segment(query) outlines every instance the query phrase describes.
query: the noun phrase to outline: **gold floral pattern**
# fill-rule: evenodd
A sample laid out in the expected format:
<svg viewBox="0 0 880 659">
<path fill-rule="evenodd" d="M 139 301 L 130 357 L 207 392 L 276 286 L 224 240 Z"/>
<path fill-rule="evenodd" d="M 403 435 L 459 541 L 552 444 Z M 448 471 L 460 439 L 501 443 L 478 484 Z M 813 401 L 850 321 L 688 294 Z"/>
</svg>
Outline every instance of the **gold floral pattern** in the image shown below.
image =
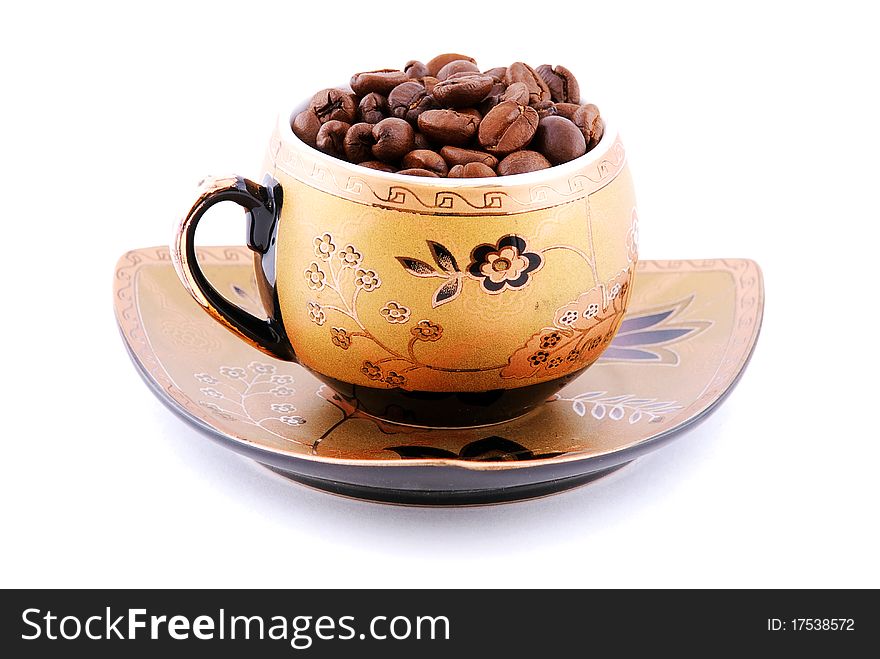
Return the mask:
<svg viewBox="0 0 880 659">
<path fill-rule="evenodd" d="M 608 282 L 602 283 L 580 295 L 577 299 L 557 309 L 554 315 L 554 328 L 545 328 L 533 334 L 525 344 L 515 351 L 500 374 L 502 378 L 555 377 L 588 365 L 597 359 L 612 340 L 623 315 L 629 290 L 631 270 L 623 270 Z"/>
<path fill-rule="evenodd" d="M 442 337 L 443 329 L 440 325 L 427 320 L 420 320 L 416 326 L 411 329 L 411 333 L 416 340 L 430 342 L 436 342 Z"/>
<path fill-rule="evenodd" d="M 321 236 L 314 238 L 314 247 L 315 255 L 323 260 L 328 260 L 335 251 L 337 246 L 332 242 L 332 238 L 329 233 L 325 233 Z"/>
<path fill-rule="evenodd" d="M 375 271 L 363 269 L 359 268 L 356 272 L 355 285 L 360 288 L 368 292 L 377 289 L 381 284 L 381 280 L 378 276 Z"/>
<path fill-rule="evenodd" d="M 411 313 L 408 308 L 394 301 L 389 301 L 380 311 L 380 313 L 388 323 L 395 324 L 403 324 L 408 322 Z"/>
<path fill-rule="evenodd" d="M 324 288 L 326 275 L 320 268 L 320 267 L 316 262 L 312 262 L 305 270 L 304 273 L 307 283 L 310 289 L 318 291 L 322 290 Z"/>
<path fill-rule="evenodd" d="M 351 337 L 344 328 L 333 327 L 331 330 L 331 340 L 334 345 L 346 351 L 351 345 Z"/>
<path fill-rule="evenodd" d="M 326 315 L 321 305 L 315 302 L 310 301 L 308 304 L 308 312 L 310 320 L 320 326 L 324 324 L 326 320 Z"/>
<path fill-rule="evenodd" d="M 360 265 L 363 258 L 353 245 L 349 244 L 338 253 L 338 257 L 342 263 L 342 268 L 354 268 Z"/>
</svg>

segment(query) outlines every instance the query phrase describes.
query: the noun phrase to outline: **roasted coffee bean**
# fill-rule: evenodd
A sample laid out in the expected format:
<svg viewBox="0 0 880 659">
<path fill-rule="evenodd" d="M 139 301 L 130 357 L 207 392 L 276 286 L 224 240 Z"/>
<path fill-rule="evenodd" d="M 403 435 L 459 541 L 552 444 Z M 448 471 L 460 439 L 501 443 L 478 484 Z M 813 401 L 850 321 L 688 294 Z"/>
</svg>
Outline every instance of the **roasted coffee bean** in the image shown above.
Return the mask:
<svg viewBox="0 0 880 659">
<path fill-rule="evenodd" d="M 551 100 L 551 94 L 544 80 L 528 65 L 522 62 L 514 62 L 507 69 L 505 80 L 509 86 L 516 82 L 521 82 L 526 84 L 528 88 L 530 97 L 529 103 L 531 104 L 546 100 Z"/>
<path fill-rule="evenodd" d="M 424 149 L 431 150 L 432 146 L 426 137 L 420 132 L 416 131 L 414 135 L 413 146 L 414 149 Z"/>
<path fill-rule="evenodd" d="M 425 88 L 421 83 L 411 80 L 398 85 L 389 93 L 388 100 L 389 109 L 392 116 L 406 120 L 414 124 L 422 112 L 439 107 L 432 96 L 428 94 Z"/>
<path fill-rule="evenodd" d="M 310 146 L 315 147 L 317 134 L 321 127 L 321 123 L 317 116 L 311 109 L 302 112 L 297 115 L 291 125 L 293 132 L 297 137 Z"/>
<path fill-rule="evenodd" d="M 439 174 L 429 170 L 420 168 L 410 168 L 406 169 L 401 169 L 396 173 L 413 176 L 428 177 L 439 177 Z"/>
<path fill-rule="evenodd" d="M 468 56 L 456 53 L 446 53 L 437 56 L 428 61 L 426 65 L 428 70 L 428 75 L 436 77 L 441 68 L 450 62 L 458 60 L 465 60 L 475 64 L 477 62 L 472 58 Z"/>
<path fill-rule="evenodd" d="M 520 82 L 516 82 L 508 86 L 501 96 L 500 101 L 513 101 L 520 105 L 528 105 L 530 98 L 528 86 L 524 83 Z"/>
<path fill-rule="evenodd" d="M 445 65 L 437 72 L 435 77 L 440 81 L 446 80 L 452 75 L 456 73 L 466 72 L 469 73 L 480 73 L 476 64 L 467 60 L 456 60 L 450 62 Z"/>
<path fill-rule="evenodd" d="M 563 66 L 559 65 L 554 68 L 549 65 L 545 64 L 536 68 L 535 71 L 543 80 L 550 91 L 552 101 L 557 102 L 563 102 L 576 104 L 580 104 L 580 92 L 578 83 L 574 75 L 567 69 Z"/>
<path fill-rule="evenodd" d="M 351 126 L 345 136 L 343 146 L 346 159 L 354 163 L 358 163 L 373 159 L 372 148 L 375 144 L 375 140 L 372 133 L 373 125 L 369 123 L 358 123 Z"/>
<path fill-rule="evenodd" d="M 415 168 L 428 170 L 442 176 L 447 174 L 448 168 L 446 161 L 437 153 L 431 150 L 423 149 L 416 149 L 408 153 L 402 158 L 401 163 L 402 167 L 408 169 Z"/>
<path fill-rule="evenodd" d="M 463 108 L 475 105 L 484 99 L 491 91 L 494 85 L 493 79 L 489 76 L 485 76 L 481 74 L 463 75 L 457 75 L 438 82 L 433 89 L 432 96 L 443 106 L 453 108 Z"/>
<path fill-rule="evenodd" d="M 394 167 L 380 161 L 373 160 L 357 163 L 361 166 L 376 170 L 392 173 L 396 171 Z"/>
<path fill-rule="evenodd" d="M 557 113 L 557 105 L 551 101 L 542 101 L 531 105 L 538 112 L 539 120 L 547 116 L 555 116 Z"/>
<path fill-rule="evenodd" d="M 496 82 L 502 82 L 505 78 L 507 67 L 495 67 L 484 72 L 485 75 L 488 75 L 494 78 Z"/>
<path fill-rule="evenodd" d="M 502 97 L 508 86 L 503 82 L 496 82 L 489 94 L 478 106 L 481 112 L 485 115 L 502 100 Z"/>
<path fill-rule="evenodd" d="M 498 159 L 494 156 L 488 153 L 481 151 L 450 146 L 445 146 L 440 149 L 440 154 L 447 164 L 451 167 L 457 165 L 464 165 L 474 162 L 478 162 L 494 169 L 498 163 Z"/>
<path fill-rule="evenodd" d="M 341 159 L 345 155 L 344 146 L 344 142 L 346 134 L 351 127 L 348 123 L 334 120 L 330 120 L 323 124 L 318 132 L 316 139 L 316 144 L 317 148 L 327 154 Z"/>
<path fill-rule="evenodd" d="M 553 164 L 561 164 L 585 154 L 587 145 L 584 136 L 578 127 L 572 121 L 559 116 L 549 116 L 540 120 L 532 145 L 534 149 L 540 152 Z"/>
<path fill-rule="evenodd" d="M 570 120 L 573 120 L 575 114 L 580 107 L 580 106 L 576 104 L 570 103 L 560 102 L 562 103 L 556 103 L 556 114 Z"/>
<path fill-rule="evenodd" d="M 478 140 L 484 149 L 494 154 L 506 154 L 521 148 L 530 142 L 536 131 L 539 119 L 537 113 L 533 108 L 518 104 L 513 101 L 503 101 L 496 106 L 484 117 L 479 126 Z"/>
<path fill-rule="evenodd" d="M 581 131 L 586 139 L 589 148 L 594 147 L 601 140 L 604 130 L 604 123 L 600 115 L 599 110 L 594 104 L 586 104 L 579 107 L 572 120 Z"/>
<path fill-rule="evenodd" d="M 429 74 L 427 66 L 419 60 L 409 60 L 404 67 L 404 71 L 409 78 L 414 79 L 419 79 Z"/>
<path fill-rule="evenodd" d="M 383 120 L 373 126 L 372 131 L 375 143 L 372 148 L 373 155 L 376 159 L 386 162 L 394 162 L 413 149 L 414 131 L 411 125 L 402 119 L 392 117 Z"/>
<path fill-rule="evenodd" d="M 466 144 L 474 137 L 480 124 L 480 119 L 472 114 L 449 109 L 442 110 L 430 110 L 422 113 L 418 118 L 418 126 L 428 139 L 438 143 L 458 146 Z"/>
<path fill-rule="evenodd" d="M 474 178 L 495 177 L 497 175 L 493 169 L 481 163 L 476 162 L 472 162 L 462 165 L 455 165 L 449 172 L 448 177 L 453 178 Z"/>
<path fill-rule="evenodd" d="M 358 115 L 361 121 L 372 124 L 377 123 L 388 116 L 388 103 L 386 97 L 374 92 L 371 92 L 363 97 L 358 106 Z"/>
<path fill-rule="evenodd" d="M 525 173 L 545 169 L 551 167 L 551 163 L 542 155 L 536 151 L 526 150 L 522 150 L 511 153 L 498 163 L 497 172 L 499 176 L 504 176 Z"/>
<path fill-rule="evenodd" d="M 429 95 L 432 93 L 434 87 L 438 81 L 435 77 L 429 76 L 424 76 L 421 80 L 421 82 L 424 86 Z"/>
<path fill-rule="evenodd" d="M 352 123 L 356 117 L 357 103 L 355 96 L 340 89 L 329 88 L 317 92 L 310 101 L 309 110 L 313 112 L 322 124 L 332 120 L 341 121 L 347 123 Z"/>
<path fill-rule="evenodd" d="M 394 87 L 404 82 L 408 79 L 406 74 L 403 71 L 391 69 L 384 69 L 382 70 L 358 73 L 351 77 L 350 85 L 353 91 L 360 96 L 371 92 L 375 92 L 386 96 Z"/>
</svg>

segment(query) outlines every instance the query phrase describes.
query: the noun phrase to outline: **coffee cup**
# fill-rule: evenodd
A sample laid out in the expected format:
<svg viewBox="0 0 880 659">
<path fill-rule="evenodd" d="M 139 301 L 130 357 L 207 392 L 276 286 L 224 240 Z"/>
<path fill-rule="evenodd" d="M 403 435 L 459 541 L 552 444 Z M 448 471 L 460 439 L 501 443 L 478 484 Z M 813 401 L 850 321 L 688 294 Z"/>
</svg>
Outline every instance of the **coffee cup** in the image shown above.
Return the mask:
<svg viewBox="0 0 880 659">
<path fill-rule="evenodd" d="M 632 182 L 621 140 L 609 122 L 599 143 L 582 157 L 547 169 L 517 175 L 470 179 L 414 177 L 370 169 L 328 156 L 295 137 L 290 122 L 307 104 L 281 115 L 267 147 L 262 183 L 235 176 L 205 178 L 190 211 L 180 220 L 171 247 L 173 262 L 183 284 L 206 312 L 244 341 L 278 359 L 298 362 L 364 413 L 391 422 L 417 426 L 458 427 L 497 423 L 531 412 L 596 361 L 614 337 L 627 307 L 637 255 L 637 219 Z M 194 239 L 198 223 L 208 209 L 220 201 L 232 201 L 246 209 L 247 243 L 253 252 L 256 280 L 268 318 L 258 318 L 227 299 L 213 287 L 197 263 Z"/>
</svg>

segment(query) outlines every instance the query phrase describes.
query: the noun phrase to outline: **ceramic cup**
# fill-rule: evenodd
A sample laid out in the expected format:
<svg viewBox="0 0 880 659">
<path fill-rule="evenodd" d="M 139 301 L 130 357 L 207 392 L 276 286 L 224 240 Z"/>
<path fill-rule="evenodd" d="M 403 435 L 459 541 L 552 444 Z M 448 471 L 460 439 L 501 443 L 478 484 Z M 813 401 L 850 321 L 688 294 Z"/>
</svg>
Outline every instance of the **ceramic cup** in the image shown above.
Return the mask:
<svg viewBox="0 0 880 659">
<path fill-rule="evenodd" d="M 528 413 L 591 365 L 610 343 L 624 315 L 637 256 L 637 222 L 633 188 L 621 141 L 610 123 L 597 147 L 576 160 L 538 172 L 484 179 L 423 178 L 380 172 L 335 159 L 306 145 L 293 134 L 289 120 L 307 105 L 303 102 L 291 115 L 282 115 L 268 146 L 262 185 L 237 176 L 206 178 L 191 209 L 179 223 L 171 248 L 175 269 L 192 296 L 213 317 L 245 341 L 276 358 L 298 362 L 363 411 L 389 421 L 415 425 L 455 427 L 495 423 Z M 232 201 L 246 208 L 248 245 L 253 252 L 257 282 L 268 318 L 259 318 L 235 305 L 212 287 L 195 258 L 194 237 L 199 220 L 210 206 L 221 201 Z"/>
</svg>

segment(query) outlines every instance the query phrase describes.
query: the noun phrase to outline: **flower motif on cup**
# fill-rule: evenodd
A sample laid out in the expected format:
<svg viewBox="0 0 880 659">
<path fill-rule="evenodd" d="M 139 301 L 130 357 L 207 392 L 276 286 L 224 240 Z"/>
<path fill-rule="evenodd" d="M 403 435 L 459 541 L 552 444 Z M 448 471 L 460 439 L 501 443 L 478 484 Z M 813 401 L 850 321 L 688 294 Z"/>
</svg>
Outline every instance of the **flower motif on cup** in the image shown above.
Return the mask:
<svg viewBox="0 0 880 659">
<path fill-rule="evenodd" d="M 289 403 L 272 403 L 269 408 L 274 412 L 281 414 L 289 414 L 296 411 L 296 407 Z"/>
<path fill-rule="evenodd" d="M 259 374 L 268 374 L 276 372 L 276 367 L 273 365 L 254 361 L 249 364 L 248 368 L 252 371 Z"/>
<path fill-rule="evenodd" d="M 219 370 L 221 374 L 231 379 L 239 379 L 243 378 L 246 374 L 245 368 L 237 367 L 221 366 Z"/>
<path fill-rule="evenodd" d="M 307 422 L 303 417 L 299 416 L 281 416 L 278 420 L 288 425 L 295 426 L 303 425 Z"/>
<path fill-rule="evenodd" d="M 291 388 L 284 386 L 278 386 L 269 390 L 269 394 L 270 393 L 276 396 L 282 397 L 287 396 L 291 396 L 295 394 L 295 390 Z"/>
<path fill-rule="evenodd" d="M 224 397 L 222 393 L 215 389 L 210 387 L 202 388 L 201 387 L 200 391 L 203 395 L 208 396 L 214 398 L 222 398 Z"/>
<path fill-rule="evenodd" d="M 394 301 L 389 301 L 380 311 L 380 313 L 388 323 L 397 324 L 403 324 L 409 321 L 411 311 L 408 308 Z"/>
<path fill-rule="evenodd" d="M 552 327 L 545 327 L 535 333 L 509 357 L 507 365 L 503 367 L 500 374 L 503 378 L 554 377 L 587 366 L 595 361 L 610 344 L 622 318 L 624 304 L 629 288 L 630 270 L 623 270 L 609 281 L 602 282 L 556 310 Z"/>
<path fill-rule="evenodd" d="M 362 260 L 362 256 L 353 245 L 350 244 L 338 252 L 338 256 L 342 263 L 343 268 L 353 268 L 359 266 Z"/>
<path fill-rule="evenodd" d="M 381 285 L 381 281 L 375 271 L 358 268 L 356 272 L 355 284 L 357 288 L 359 288 L 369 292 L 376 289 Z"/>
<path fill-rule="evenodd" d="M 411 329 L 411 334 L 419 341 L 436 342 L 442 337 L 443 329 L 440 325 L 427 320 L 420 320 L 416 326 Z"/>
<path fill-rule="evenodd" d="M 194 375 L 195 379 L 205 384 L 216 384 L 220 381 L 210 375 L 206 373 L 199 373 Z"/>
<path fill-rule="evenodd" d="M 336 250 L 336 247 L 332 240 L 331 234 L 325 233 L 323 235 L 314 238 L 314 251 L 317 258 L 327 261 Z"/>
<path fill-rule="evenodd" d="M 304 271 L 304 275 L 307 281 L 309 287 L 313 290 L 322 290 L 325 285 L 325 274 L 316 262 L 312 262 Z"/>
<path fill-rule="evenodd" d="M 527 251 L 527 245 L 524 239 L 515 235 L 503 236 L 496 244 L 482 244 L 473 249 L 471 256 L 471 262 L 467 270 L 472 277 L 479 280 L 484 291 L 494 294 L 500 293 L 506 289 L 520 289 L 527 284 L 531 275 L 543 266 L 543 257 L 537 253 Z"/>
<path fill-rule="evenodd" d="M 405 384 L 406 380 L 405 376 L 400 374 L 395 371 L 389 371 L 387 375 L 385 376 L 383 381 L 387 384 L 395 387 L 399 387 Z"/>
<path fill-rule="evenodd" d="M 380 380 L 384 378 L 381 368 L 377 365 L 370 361 L 364 361 L 362 366 L 361 371 L 369 380 Z"/>
<path fill-rule="evenodd" d="M 334 345 L 346 351 L 350 346 L 352 341 L 351 337 L 344 328 L 333 327 L 331 330 L 331 340 Z"/>
<path fill-rule="evenodd" d="M 324 324 L 326 320 L 326 316 L 321 304 L 310 301 L 308 303 L 308 314 L 310 320 L 320 326 Z"/>
<path fill-rule="evenodd" d="M 270 383 L 281 385 L 293 384 L 294 380 L 293 376 L 289 375 L 273 375 L 270 379 Z"/>
</svg>

